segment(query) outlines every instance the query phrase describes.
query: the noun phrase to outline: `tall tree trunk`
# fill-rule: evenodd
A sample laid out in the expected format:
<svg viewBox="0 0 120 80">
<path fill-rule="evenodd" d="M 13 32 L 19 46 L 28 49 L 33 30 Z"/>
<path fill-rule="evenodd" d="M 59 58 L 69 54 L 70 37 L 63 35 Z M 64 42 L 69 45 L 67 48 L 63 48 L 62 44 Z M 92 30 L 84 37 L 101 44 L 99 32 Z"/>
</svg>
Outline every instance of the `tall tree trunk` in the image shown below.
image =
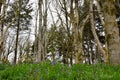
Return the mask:
<svg viewBox="0 0 120 80">
<path fill-rule="evenodd" d="M 116 21 L 115 8 L 114 1 L 116 0 L 106 0 L 104 3 L 104 8 L 105 6 L 104 10 L 105 22 L 105 30 L 107 41 L 108 47 L 109 59 L 111 64 L 120 64 L 120 42 L 119 31 L 118 26 Z"/>
<path fill-rule="evenodd" d="M 2 18 L 0 21 L 0 38 L 3 38 L 2 37 Z M 1 60 L 2 48 L 2 43 L 4 42 L 0 42 L 0 62 Z M 0 3 L 0 17 L 2 17 L 1 9 L 2 7 L 2 0 Z M 2 39 L 0 39 L 0 40 L 1 40 Z"/>
<path fill-rule="evenodd" d="M 91 26 L 94 38 L 95 38 L 97 45 L 99 49 L 103 55 L 104 59 L 104 62 L 107 63 L 108 61 L 108 56 L 107 51 L 103 49 L 97 35 L 95 29 L 94 21 L 93 10 L 93 0 L 90 0 L 90 10 L 89 8 L 90 12 L 90 18 Z"/>
<path fill-rule="evenodd" d="M 40 0 L 39 0 L 38 4 L 39 14 L 39 22 L 38 35 L 38 49 L 37 58 L 37 62 L 41 62 L 42 61 L 42 57 L 43 51 L 42 53 L 43 48 L 42 41 L 43 43 L 42 38 L 43 34 L 42 36 L 43 29 L 42 22 L 42 2 L 44 1 Z"/>
<path fill-rule="evenodd" d="M 103 13 L 101 11 L 101 7 L 99 1 L 100 0 L 96 0 L 97 4 L 96 5 L 98 12 L 99 17 L 102 25 L 103 25 L 103 26 L 105 30 L 105 23 L 103 17 Z M 105 43 L 105 49 L 108 57 L 108 49 L 107 40 Z M 106 37 L 105 36 L 105 38 L 106 38 Z"/>
<path fill-rule="evenodd" d="M 47 39 L 46 41 L 47 37 L 46 39 L 47 34 L 46 36 L 47 22 L 47 0 L 43 1 L 44 0 L 39 0 L 38 6 L 39 12 L 39 23 L 38 36 L 38 57 L 37 55 L 38 59 L 37 62 L 40 62 L 45 60 L 45 57 L 47 52 L 46 48 L 47 50 Z M 42 14 L 43 13 L 45 14 Z"/>
<path fill-rule="evenodd" d="M 5 17 L 5 10 L 6 10 L 6 0 L 0 2 L 0 11 L 1 13 L 0 13 L 1 14 L 0 17 L 1 17 L 1 20 L 0 20 L 0 38 L 2 38 L 0 39 L 1 42 L 0 42 L 0 61 L 2 57 L 1 54 L 3 54 L 3 48 L 4 48 L 4 40 L 5 38 L 3 38 L 4 35 L 3 34 L 4 34 L 4 30 L 3 29 L 4 29 L 4 17 Z M 2 6 L 3 6 L 3 7 Z M 3 38 L 3 39 L 2 39 Z"/>
<path fill-rule="evenodd" d="M 18 47 L 18 40 L 19 36 L 20 24 L 20 10 L 21 6 L 20 8 L 21 4 L 21 0 L 19 0 L 18 5 L 19 3 L 19 6 L 17 14 L 18 18 L 17 16 L 17 28 L 16 37 L 15 50 L 14 59 L 14 63 L 12 64 L 16 64 L 17 60 Z"/>
<path fill-rule="evenodd" d="M 83 52 L 82 43 L 82 37 L 81 35 L 79 39 L 79 29 L 78 31 L 79 23 L 79 15 L 80 15 L 78 7 L 78 0 L 75 0 L 75 13 L 74 17 L 75 21 L 73 24 L 74 28 L 74 38 L 75 52 L 75 56 L 76 54 L 75 61 L 76 65 L 77 64 L 82 62 L 82 56 Z"/>
<path fill-rule="evenodd" d="M 37 52 L 38 48 L 38 34 L 37 36 L 38 32 L 38 25 L 37 27 L 38 21 L 38 9 L 36 10 L 36 14 L 35 17 L 36 15 L 35 20 L 35 38 L 34 47 L 34 51 L 33 49 L 35 57 L 35 61 L 37 61 L 37 54 L 38 50 Z M 35 7 L 37 8 L 37 6 Z"/>
<path fill-rule="evenodd" d="M 66 47 L 67 45 L 67 50 L 65 59 L 67 64 L 68 64 L 68 55 L 70 55 L 71 53 L 70 52 L 70 45 L 71 47 L 70 42 L 71 44 L 70 36 L 70 32 L 68 22 L 68 14 L 67 9 L 66 2 L 67 1 L 63 0 L 63 2 L 65 13 L 64 11 L 65 16 L 65 20 L 67 31 L 67 42 L 65 43 L 67 43 Z M 71 54 L 71 58 L 70 60 L 71 66 L 72 64 L 72 55 Z"/>
<path fill-rule="evenodd" d="M 75 50 L 74 53 L 75 51 L 75 63 L 77 64 L 82 62 L 83 58 L 82 54 L 83 56 L 83 53 L 82 39 L 83 37 L 82 38 L 83 34 L 84 27 L 86 22 L 89 17 L 89 15 L 87 15 L 85 19 L 83 21 L 82 25 L 80 29 L 78 28 L 79 26 L 79 15 L 80 15 L 78 7 L 78 0 L 71 0 L 70 11 L 70 13 L 68 15 L 70 19 L 71 24 L 72 22 L 73 29 L 74 43 L 73 41 Z M 75 2 L 75 9 L 73 9 L 73 2 Z"/>
<path fill-rule="evenodd" d="M 46 39 L 47 33 L 46 34 L 47 26 L 47 14 L 48 6 L 47 8 L 48 4 L 48 2 L 47 4 L 48 0 L 45 0 L 45 2 L 44 6 L 45 4 L 44 8 L 45 12 L 44 10 L 43 24 L 43 61 L 45 61 L 45 57 L 47 52 L 47 37 Z"/>
</svg>

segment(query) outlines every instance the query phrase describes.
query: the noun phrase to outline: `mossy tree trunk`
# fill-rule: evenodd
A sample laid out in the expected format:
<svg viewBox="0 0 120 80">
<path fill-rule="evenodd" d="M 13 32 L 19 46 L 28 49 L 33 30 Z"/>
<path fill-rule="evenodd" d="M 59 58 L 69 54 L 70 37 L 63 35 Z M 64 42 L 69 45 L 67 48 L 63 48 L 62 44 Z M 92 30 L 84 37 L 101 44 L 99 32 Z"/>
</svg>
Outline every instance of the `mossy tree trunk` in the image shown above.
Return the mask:
<svg viewBox="0 0 120 80">
<path fill-rule="evenodd" d="M 96 41 L 98 47 L 100 51 L 103 55 L 104 61 L 104 63 L 107 63 L 108 61 L 108 54 L 106 50 L 104 50 L 100 42 L 95 29 L 95 25 L 93 13 L 93 0 L 90 0 L 90 10 L 89 8 L 90 12 L 90 17 L 91 29 L 93 33 L 93 35 Z"/>
<path fill-rule="evenodd" d="M 108 48 L 109 58 L 111 64 L 120 64 L 120 42 L 119 31 L 118 26 L 116 21 L 115 8 L 114 1 L 116 0 L 106 0 L 103 4 L 104 9 L 105 23 L 105 30 L 107 41 Z"/>
<path fill-rule="evenodd" d="M 75 54 L 76 58 L 75 56 L 75 61 L 76 65 L 78 63 L 80 63 L 81 56 L 82 50 L 81 46 L 81 42 L 79 42 L 78 35 L 78 30 L 79 22 L 79 18 L 78 5 L 78 0 L 75 0 L 75 16 L 74 14 L 75 22 L 73 23 L 74 31 L 73 29 L 74 35 L 74 40 L 75 50 Z M 81 36 L 80 39 L 81 41 Z"/>
<path fill-rule="evenodd" d="M 73 13 L 74 13 L 73 17 L 74 16 L 72 20 L 73 20 L 73 24 L 72 22 L 73 26 L 73 30 L 74 40 L 75 54 L 75 63 L 77 64 L 82 62 L 82 56 L 83 52 L 82 43 L 82 36 L 79 36 L 79 27 L 78 29 L 79 25 L 79 19 L 80 21 L 79 17 L 80 13 L 79 12 L 78 4 L 78 0 L 74 0 L 75 4 L 75 8 Z"/>
</svg>

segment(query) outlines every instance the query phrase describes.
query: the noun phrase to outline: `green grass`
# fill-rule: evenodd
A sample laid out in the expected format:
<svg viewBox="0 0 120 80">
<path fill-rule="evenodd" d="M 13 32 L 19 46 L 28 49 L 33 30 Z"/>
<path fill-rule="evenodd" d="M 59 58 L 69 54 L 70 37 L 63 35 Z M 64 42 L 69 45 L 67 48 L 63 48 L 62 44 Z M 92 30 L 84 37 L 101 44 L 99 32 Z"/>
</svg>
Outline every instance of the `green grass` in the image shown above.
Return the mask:
<svg viewBox="0 0 120 80">
<path fill-rule="evenodd" d="M 35 64 L 30 64 L 26 63 L 22 64 L 18 64 L 14 66 L 8 65 L 4 65 L 0 64 L 0 80 L 119 80 L 120 78 L 120 66 L 114 66 L 102 64 L 94 65 L 80 64 L 74 65 L 70 67 L 66 66 L 68 65 L 63 65 L 58 63 L 57 65 L 52 65 L 48 62 L 43 62 L 45 63 Z"/>
</svg>

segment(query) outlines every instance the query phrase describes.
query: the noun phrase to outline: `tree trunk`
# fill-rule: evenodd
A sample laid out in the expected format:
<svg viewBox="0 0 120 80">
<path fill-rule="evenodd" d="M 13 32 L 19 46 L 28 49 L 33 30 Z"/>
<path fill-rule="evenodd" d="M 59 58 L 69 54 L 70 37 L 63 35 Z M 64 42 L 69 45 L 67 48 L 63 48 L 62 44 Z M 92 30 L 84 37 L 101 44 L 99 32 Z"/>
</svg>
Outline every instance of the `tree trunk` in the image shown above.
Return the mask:
<svg viewBox="0 0 120 80">
<path fill-rule="evenodd" d="M 44 6 L 45 4 L 44 8 L 45 12 L 44 10 L 43 24 L 43 61 L 45 61 L 45 57 L 47 52 L 47 40 L 46 36 L 47 36 L 46 32 L 47 26 L 47 12 L 48 8 L 47 7 L 48 3 L 47 5 L 48 0 L 45 0 L 45 2 Z"/>
<path fill-rule="evenodd" d="M 44 4 L 42 0 L 39 0 L 39 24 L 38 37 L 38 62 L 44 61 L 45 59 L 46 54 L 47 50 L 46 49 L 47 45 L 46 40 L 47 42 L 46 38 L 47 40 L 46 35 L 47 21 L 47 2 L 46 0 Z M 42 14 L 43 12 L 44 14 L 45 15 Z M 44 6 L 43 7 L 43 5 L 44 5 Z"/>
<path fill-rule="evenodd" d="M 43 29 L 42 31 L 43 28 L 42 23 L 42 0 L 39 0 L 38 6 L 39 12 L 39 23 L 38 36 L 38 49 L 37 58 L 37 62 L 41 62 L 42 58 L 42 57 L 43 51 L 42 53 L 43 48 L 42 41 L 43 43 L 42 38 L 43 34 L 42 36 Z"/>
<path fill-rule="evenodd" d="M 21 4 L 21 0 L 19 0 L 19 4 L 18 2 L 19 6 L 17 16 L 18 16 L 17 19 L 17 28 L 16 37 L 15 50 L 14 59 L 14 63 L 12 64 L 16 64 L 17 60 L 18 47 L 18 40 L 19 36 L 20 24 L 20 10 L 21 6 L 20 8 Z"/>
<path fill-rule="evenodd" d="M 1 61 L 2 57 L 1 55 L 3 54 L 4 43 L 4 39 L 6 39 L 2 37 L 4 36 L 5 38 L 4 34 L 4 30 L 3 32 L 4 26 L 4 21 L 5 13 L 6 5 L 5 7 L 6 3 L 6 0 L 2 1 L 0 3 L 0 15 L 1 13 L 0 18 L 1 16 L 0 25 L 0 39 L 1 37 L 0 42 L 0 59 Z M 3 9 L 2 7 L 3 5 Z M 1 10 L 2 10 L 2 11 L 1 12 Z"/>
<path fill-rule="evenodd" d="M 120 42 L 119 31 L 118 26 L 116 20 L 115 9 L 114 0 L 106 0 L 108 1 L 104 2 L 104 7 L 105 7 L 104 11 L 105 21 L 105 30 L 107 41 L 108 47 L 109 59 L 111 64 L 120 64 Z"/>
<path fill-rule="evenodd" d="M 3 38 L 2 37 L 2 20 L 0 20 L 0 38 Z M 2 43 L 4 43 L 0 41 L 0 62 L 1 60 L 2 48 Z M 2 17 L 1 10 L 2 6 L 2 2 L 0 2 L 0 15 L 1 13 L 0 17 Z M 0 39 L 0 40 L 1 40 L 2 39 Z"/>
<path fill-rule="evenodd" d="M 75 60 L 76 65 L 77 64 L 82 62 L 82 56 L 83 52 L 82 43 L 82 39 L 81 35 L 79 39 L 79 29 L 78 31 L 79 24 L 79 16 L 80 12 L 79 14 L 78 4 L 78 0 L 75 0 L 75 11 L 74 20 L 75 20 L 73 24 L 73 28 L 74 26 L 73 31 L 74 39 L 75 53 L 75 57 L 76 55 Z"/>
<path fill-rule="evenodd" d="M 90 0 L 90 18 L 91 26 L 94 38 L 95 38 L 97 45 L 99 49 L 103 55 L 104 59 L 104 62 L 107 63 L 108 61 L 108 56 L 107 51 L 103 49 L 97 35 L 95 29 L 94 21 L 93 10 L 93 0 Z"/>
<path fill-rule="evenodd" d="M 38 25 L 37 27 L 38 21 L 38 9 L 36 10 L 36 14 L 35 17 L 36 15 L 35 20 L 35 37 L 34 48 L 33 49 L 35 57 L 35 61 L 37 61 L 37 57 L 38 47 L 38 34 L 37 36 L 38 32 Z M 35 7 L 37 8 L 37 6 Z"/>
</svg>

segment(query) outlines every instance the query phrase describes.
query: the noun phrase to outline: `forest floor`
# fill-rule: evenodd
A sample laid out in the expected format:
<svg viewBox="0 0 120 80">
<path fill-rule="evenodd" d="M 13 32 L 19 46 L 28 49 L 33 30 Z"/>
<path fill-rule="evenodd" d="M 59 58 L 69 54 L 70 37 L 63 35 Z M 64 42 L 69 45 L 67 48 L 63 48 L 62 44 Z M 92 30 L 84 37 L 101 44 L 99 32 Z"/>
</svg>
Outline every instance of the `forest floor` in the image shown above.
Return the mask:
<svg viewBox="0 0 120 80">
<path fill-rule="evenodd" d="M 13 66 L 6 64 L 0 64 L 0 80 L 120 80 L 120 66 L 116 66 L 101 64 L 94 65 L 82 64 L 77 64 L 69 67 L 69 66 L 58 63 L 55 65 L 53 65 L 49 62 L 45 62 L 38 64 L 34 64 L 28 63 L 18 64 L 14 66 Z"/>
</svg>

